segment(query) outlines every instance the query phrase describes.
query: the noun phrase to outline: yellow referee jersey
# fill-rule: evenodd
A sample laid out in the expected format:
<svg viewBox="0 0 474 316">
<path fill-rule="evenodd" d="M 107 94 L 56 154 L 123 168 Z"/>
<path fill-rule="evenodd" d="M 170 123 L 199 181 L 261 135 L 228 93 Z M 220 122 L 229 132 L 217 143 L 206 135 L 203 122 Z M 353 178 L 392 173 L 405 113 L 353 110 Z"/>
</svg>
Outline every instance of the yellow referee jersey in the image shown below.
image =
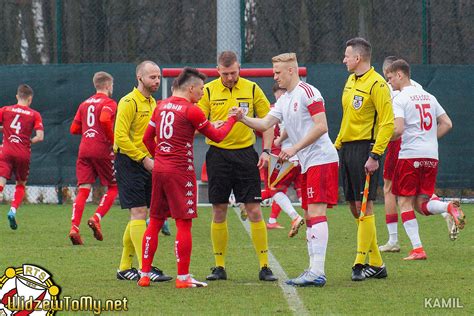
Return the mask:
<svg viewBox="0 0 474 316">
<path fill-rule="evenodd" d="M 339 133 L 335 142 L 336 149 L 341 149 L 342 143 L 361 140 L 375 140 L 375 144 L 372 150 L 374 154 L 382 155 L 393 133 L 394 127 L 394 118 L 389 88 L 384 78 L 372 68 L 360 77 L 356 78 L 355 74 L 350 75 L 345 85 L 342 97 L 343 116 Z"/>
<path fill-rule="evenodd" d="M 128 156 L 132 159 L 138 162 L 147 156 L 151 156 L 148 151 L 142 140 L 147 127 L 156 105 L 155 99 L 151 96 L 147 98 L 135 87 L 134 90 L 125 96 L 119 101 L 117 109 L 114 131 L 114 152 L 119 152 Z"/>
<path fill-rule="evenodd" d="M 204 94 L 198 104 L 206 116 L 211 122 L 219 120 L 227 121 L 229 110 L 234 106 L 244 108 L 246 116 L 264 118 L 270 109 L 270 103 L 261 89 L 256 83 L 240 77 L 235 86 L 231 89 L 224 86 L 220 78 L 218 78 L 206 84 L 204 88 Z M 226 138 L 221 143 L 216 143 L 206 138 L 207 144 L 226 149 L 239 149 L 252 146 L 255 142 L 255 135 L 252 129 L 239 122 L 234 125 L 234 126 Z"/>
</svg>

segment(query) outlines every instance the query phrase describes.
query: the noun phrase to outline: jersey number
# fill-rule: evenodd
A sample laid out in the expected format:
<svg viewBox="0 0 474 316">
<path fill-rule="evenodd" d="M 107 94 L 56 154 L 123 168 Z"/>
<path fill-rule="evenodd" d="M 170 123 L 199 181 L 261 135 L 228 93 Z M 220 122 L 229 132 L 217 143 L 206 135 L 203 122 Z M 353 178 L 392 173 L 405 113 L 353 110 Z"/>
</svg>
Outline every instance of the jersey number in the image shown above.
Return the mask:
<svg viewBox="0 0 474 316">
<path fill-rule="evenodd" d="M 174 118 L 175 120 L 174 112 L 168 112 L 164 111 L 160 113 L 161 117 L 160 130 L 160 138 L 170 139 L 173 135 L 173 128 Z"/>
<path fill-rule="evenodd" d="M 12 122 L 11 123 L 10 128 L 14 129 L 16 134 L 20 134 L 19 133 L 21 129 L 21 122 L 19 122 L 20 115 L 18 114 L 16 114 L 16 115 Z"/>
<path fill-rule="evenodd" d="M 433 119 L 431 113 L 429 112 L 430 106 L 430 104 L 416 104 L 415 106 L 419 112 L 420 118 L 420 126 L 421 130 L 429 131 L 431 128 L 433 123 Z M 428 122 L 424 120 L 428 118 Z"/>
<path fill-rule="evenodd" d="M 94 116 L 95 107 L 94 105 L 90 105 L 87 109 L 87 123 L 88 127 L 93 127 L 95 123 L 95 114 Z"/>
</svg>

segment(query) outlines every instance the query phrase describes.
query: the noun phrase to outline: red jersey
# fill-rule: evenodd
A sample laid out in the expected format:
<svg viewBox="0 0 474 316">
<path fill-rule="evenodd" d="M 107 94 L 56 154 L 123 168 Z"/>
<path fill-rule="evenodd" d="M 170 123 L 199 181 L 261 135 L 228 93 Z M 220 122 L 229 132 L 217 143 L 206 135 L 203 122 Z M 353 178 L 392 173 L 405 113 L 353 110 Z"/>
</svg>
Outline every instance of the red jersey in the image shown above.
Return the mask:
<svg viewBox="0 0 474 316">
<path fill-rule="evenodd" d="M 31 153 L 31 137 L 34 130 L 43 130 L 43 126 L 42 119 L 39 113 L 29 107 L 16 104 L 16 105 L 7 106 L 0 108 L 0 122 L 3 126 L 3 148 L 2 153 L 10 155 L 25 158 L 29 158 Z"/>
<path fill-rule="evenodd" d="M 97 93 L 90 97 L 79 105 L 73 124 L 81 126 L 80 132 L 82 135 L 78 156 L 81 158 L 109 158 L 111 153 L 113 144 L 107 138 L 106 132 L 103 125 L 100 120 L 102 113 L 107 114 L 112 123 L 115 117 L 117 106 L 116 102 L 103 93 Z"/>
<path fill-rule="evenodd" d="M 210 123 L 206 118 L 200 108 L 183 98 L 173 96 L 159 102 L 151 118 L 150 125 L 155 126 L 156 140 L 157 145 L 155 150 L 154 171 L 159 172 L 188 173 L 194 173 L 193 154 L 193 145 L 195 130 L 203 128 Z"/>
</svg>

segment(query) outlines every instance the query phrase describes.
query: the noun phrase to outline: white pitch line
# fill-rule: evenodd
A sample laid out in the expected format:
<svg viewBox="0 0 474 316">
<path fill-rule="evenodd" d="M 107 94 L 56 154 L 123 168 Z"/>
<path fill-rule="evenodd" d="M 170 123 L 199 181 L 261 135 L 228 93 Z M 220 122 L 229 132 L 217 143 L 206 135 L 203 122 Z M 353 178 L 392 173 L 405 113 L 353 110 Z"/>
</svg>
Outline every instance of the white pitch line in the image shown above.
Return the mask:
<svg viewBox="0 0 474 316">
<path fill-rule="evenodd" d="M 296 315 L 309 315 L 308 311 L 305 307 L 298 294 L 295 287 L 286 284 L 284 280 L 288 280 L 288 277 L 282 267 L 269 249 L 268 251 L 269 263 L 271 268 L 274 273 L 278 278 L 278 283 L 282 290 L 285 298 L 291 311 Z M 233 207 L 234 211 L 249 235 L 250 237 L 250 226 L 249 221 L 242 221 L 240 217 L 240 207 Z"/>
</svg>

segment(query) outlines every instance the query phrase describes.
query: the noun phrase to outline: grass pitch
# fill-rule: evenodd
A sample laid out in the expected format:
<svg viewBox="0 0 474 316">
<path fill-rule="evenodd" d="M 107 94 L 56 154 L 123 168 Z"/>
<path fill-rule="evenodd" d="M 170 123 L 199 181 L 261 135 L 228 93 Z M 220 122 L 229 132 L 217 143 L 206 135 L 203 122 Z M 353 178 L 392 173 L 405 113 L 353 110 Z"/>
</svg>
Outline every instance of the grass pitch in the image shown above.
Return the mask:
<svg viewBox="0 0 474 316">
<path fill-rule="evenodd" d="M 38 265 L 52 273 L 54 282 L 61 287 L 61 297 L 68 296 L 76 299 L 86 294 L 100 300 L 128 298 L 128 311 L 119 313 L 125 315 L 183 315 L 196 314 L 229 315 L 292 314 L 292 302 L 288 303 L 279 283 L 258 282 L 258 264 L 250 238 L 234 212 L 229 209 L 229 245 L 226 265 L 229 281 L 209 282 L 208 288 L 192 289 L 174 289 L 174 282 L 154 283 L 148 288 L 139 288 L 135 282 L 116 280 L 115 274 L 120 260 L 122 235 L 129 213 L 114 206 L 102 222 L 104 242 L 96 241 L 86 223 L 96 205 L 87 205 L 83 218 L 81 232 L 85 245 L 73 247 L 67 237 L 70 226 L 71 205 L 23 205 L 17 215 L 19 229 L 15 231 L 10 230 L 6 217 L 8 207 L 4 204 L 0 221 L 0 277 L 7 267 L 20 267 L 26 263 Z M 350 277 L 356 246 L 356 227 L 347 207 L 342 205 L 328 211 L 329 241 L 326 262 L 327 285 L 322 288 L 298 288 L 296 292 L 309 314 L 474 314 L 473 284 L 474 226 L 469 222 L 455 243 L 449 240 L 445 222 L 441 216 L 418 217 L 421 238 L 428 257 L 426 261 L 406 262 L 402 260 L 410 250 L 410 243 L 400 222 L 399 237 L 402 249 L 400 253 L 382 254 L 389 273 L 388 279 L 351 282 Z M 293 239 L 287 238 L 287 229 L 268 231 L 270 250 L 289 277 L 296 277 L 308 266 L 304 229 Z M 202 207 L 193 225 L 193 251 L 190 270 L 198 280 L 203 281 L 214 263 L 210 238 L 211 209 Z M 174 245 L 175 225 L 171 222 L 172 237 L 160 235 L 158 251 L 154 263 L 174 278 L 176 271 Z M 379 244 L 386 243 L 387 237 L 383 205 L 376 205 L 377 232 Z M 474 205 L 463 205 L 468 221 L 473 218 Z M 451 307 L 436 305 L 435 301 L 457 299 Z M 288 229 L 290 220 L 283 212 L 278 221 Z M 59 315 L 78 314 L 77 312 L 58 312 Z M 266 219 L 270 209 L 263 208 Z M 91 311 L 79 314 L 91 315 Z M 425 299 L 432 303 L 426 306 Z M 109 312 L 103 314 L 119 314 Z"/>
</svg>

